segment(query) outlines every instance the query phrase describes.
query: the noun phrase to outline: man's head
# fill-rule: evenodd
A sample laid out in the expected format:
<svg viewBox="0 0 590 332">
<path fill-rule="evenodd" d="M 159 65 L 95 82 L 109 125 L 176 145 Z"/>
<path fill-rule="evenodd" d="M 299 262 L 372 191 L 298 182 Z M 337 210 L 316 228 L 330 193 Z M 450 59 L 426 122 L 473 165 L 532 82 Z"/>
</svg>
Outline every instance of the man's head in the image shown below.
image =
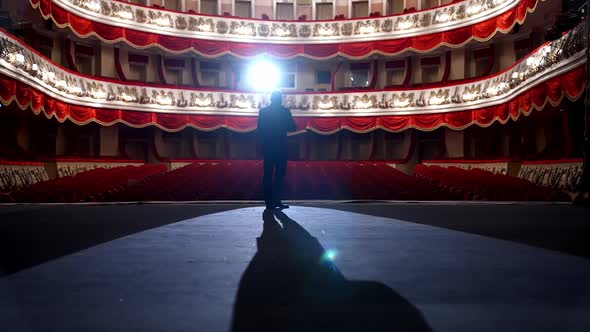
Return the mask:
<svg viewBox="0 0 590 332">
<path fill-rule="evenodd" d="M 281 105 L 282 103 L 282 93 L 279 91 L 276 91 L 272 92 L 270 100 L 272 105 Z"/>
</svg>

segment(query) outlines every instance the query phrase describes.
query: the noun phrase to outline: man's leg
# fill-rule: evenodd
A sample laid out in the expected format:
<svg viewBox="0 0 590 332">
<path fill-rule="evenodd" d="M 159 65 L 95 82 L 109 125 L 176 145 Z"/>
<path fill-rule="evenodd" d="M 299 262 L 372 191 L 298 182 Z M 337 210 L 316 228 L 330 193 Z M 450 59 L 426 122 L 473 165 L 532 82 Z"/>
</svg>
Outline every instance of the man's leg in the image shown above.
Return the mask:
<svg viewBox="0 0 590 332">
<path fill-rule="evenodd" d="M 264 199 L 265 201 L 266 207 L 270 209 L 274 207 L 273 190 L 273 182 L 274 160 L 270 156 L 266 155 L 264 156 L 263 167 L 264 171 L 263 180 Z"/>
<path fill-rule="evenodd" d="M 276 172 L 273 189 L 273 196 L 274 202 L 277 206 L 281 204 L 281 199 L 282 189 L 286 172 L 287 164 L 287 160 L 286 156 L 279 158 L 276 162 Z"/>
</svg>

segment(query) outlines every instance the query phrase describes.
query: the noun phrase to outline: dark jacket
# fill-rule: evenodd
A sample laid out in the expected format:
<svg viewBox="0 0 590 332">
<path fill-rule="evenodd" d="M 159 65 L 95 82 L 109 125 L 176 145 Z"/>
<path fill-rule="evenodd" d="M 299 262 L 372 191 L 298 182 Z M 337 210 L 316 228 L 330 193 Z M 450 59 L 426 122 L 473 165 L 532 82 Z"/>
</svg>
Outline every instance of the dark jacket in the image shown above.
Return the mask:
<svg viewBox="0 0 590 332">
<path fill-rule="evenodd" d="M 259 111 L 257 130 L 258 136 L 261 143 L 263 153 L 281 151 L 286 151 L 287 147 L 287 133 L 296 130 L 296 126 L 291 113 L 290 110 L 280 105 L 274 105 L 272 104 L 267 107 L 263 108 Z"/>
</svg>

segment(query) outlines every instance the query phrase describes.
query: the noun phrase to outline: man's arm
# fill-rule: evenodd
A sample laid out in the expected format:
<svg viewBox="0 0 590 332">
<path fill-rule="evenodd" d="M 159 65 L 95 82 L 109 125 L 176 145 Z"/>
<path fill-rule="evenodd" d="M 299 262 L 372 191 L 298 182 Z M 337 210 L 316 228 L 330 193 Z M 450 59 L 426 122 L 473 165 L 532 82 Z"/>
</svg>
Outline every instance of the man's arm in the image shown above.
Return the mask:
<svg viewBox="0 0 590 332">
<path fill-rule="evenodd" d="M 265 121 L 264 117 L 265 117 L 264 113 L 261 108 L 259 112 L 257 121 L 257 125 L 256 132 L 255 130 L 257 144 L 259 147 L 262 146 L 264 139 L 264 129 Z"/>
<path fill-rule="evenodd" d="M 285 108 L 286 120 L 286 124 L 287 132 L 292 132 L 297 130 L 296 125 L 290 110 L 289 108 Z"/>
</svg>

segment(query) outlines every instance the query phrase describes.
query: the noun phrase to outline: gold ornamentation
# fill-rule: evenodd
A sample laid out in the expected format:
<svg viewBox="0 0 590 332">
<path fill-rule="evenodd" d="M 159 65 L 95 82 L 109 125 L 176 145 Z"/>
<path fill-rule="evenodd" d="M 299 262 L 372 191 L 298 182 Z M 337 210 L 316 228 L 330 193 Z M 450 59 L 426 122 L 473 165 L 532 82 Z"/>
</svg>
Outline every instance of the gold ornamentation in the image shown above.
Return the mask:
<svg viewBox="0 0 590 332">
<path fill-rule="evenodd" d="M 353 108 L 356 109 L 367 109 L 374 108 L 377 101 L 376 96 L 369 96 L 365 94 L 362 96 L 355 96 L 353 100 Z"/>
<path fill-rule="evenodd" d="M 228 24 L 224 21 L 218 21 L 216 25 L 217 31 L 218 33 L 223 34 L 227 33 L 229 29 Z"/>
<path fill-rule="evenodd" d="M 338 36 L 339 34 L 339 27 L 338 23 L 325 23 L 323 24 L 315 24 L 314 27 L 313 35 L 316 36 L 326 37 L 331 36 Z"/>
<path fill-rule="evenodd" d="M 175 21 L 175 25 L 177 29 L 184 30 L 187 28 L 188 24 L 186 20 L 183 16 L 177 16 Z"/>
<path fill-rule="evenodd" d="M 361 21 L 357 22 L 354 31 L 355 34 L 370 34 L 380 32 L 380 25 L 378 20 L 367 20 L 365 21 Z"/>
<path fill-rule="evenodd" d="M 255 104 L 254 97 L 251 95 L 246 96 L 242 94 L 241 93 L 238 97 L 234 94 L 233 93 L 230 97 L 230 106 L 236 108 L 245 109 L 254 108 Z"/>
<path fill-rule="evenodd" d="M 391 106 L 398 108 L 405 108 L 411 106 L 412 106 L 414 98 L 414 93 L 408 93 L 404 92 L 400 94 L 393 94 L 390 107 Z"/>
<path fill-rule="evenodd" d="M 320 97 L 321 96 L 314 96 L 313 99 L 313 104 L 312 108 L 315 109 L 327 110 L 334 109 L 338 106 L 338 98 L 335 96 L 324 95 Z"/>
<path fill-rule="evenodd" d="M 299 29 L 299 36 L 306 38 L 311 36 L 312 32 L 312 30 L 309 24 L 303 24 L 305 25 L 301 25 Z"/>
<path fill-rule="evenodd" d="M 136 21 L 139 23 L 147 23 L 148 19 L 147 15 L 146 15 L 144 10 L 142 9 L 137 9 L 135 13 Z"/>
<path fill-rule="evenodd" d="M 268 24 L 260 24 L 258 28 L 258 34 L 263 37 L 267 37 L 270 33 L 270 28 Z"/>
<path fill-rule="evenodd" d="M 230 26 L 230 33 L 233 34 L 247 36 L 256 36 L 256 29 L 253 23 L 249 23 L 245 22 L 241 21 L 243 22 L 232 22 Z"/>
<path fill-rule="evenodd" d="M 440 89 L 439 90 L 430 92 L 428 103 L 430 105 L 440 105 L 448 103 L 448 100 L 449 90 L 445 89 L 446 90 Z"/>
<path fill-rule="evenodd" d="M 210 107 L 214 106 L 213 94 L 211 93 L 205 94 L 201 91 L 198 95 L 194 93 L 191 93 L 191 99 L 190 106 L 206 107 Z"/>
<path fill-rule="evenodd" d="M 138 99 L 137 94 L 138 96 L 137 89 L 134 87 L 117 87 L 117 100 L 123 101 L 129 103 L 133 103 L 137 102 Z"/>
<path fill-rule="evenodd" d="M 154 11 L 150 10 L 149 13 L 149 21 L 152 23 L 162 27 L 171 27 L 172 25 L 172 19 L 170 15 L 158 11 Z"/>
<path fill-rule="evenodd" d="M 284 23 L 280 24 L 274 23 L 273 22 L 271 30 L 271 34 L 272 36 L 281 37 L 296 37 L 297 35 L 296 28 L 295 24 L 288 24 Z"/>
<path fill-rule="evenodd" d="M 381 31 L 386 32 L 392 32 L 393 28 L 393 20 L 391 19 L 387 19 L 385 20 L 384 20 L 381 26 Z"/>
<path fill-rule="evenodd" d="M 348 36 L 352 35 L 353 31 L 354 31 L 353 24 L 349 22 L 342 24 L 341 31 L 342 35 Z"/>
</svg>

